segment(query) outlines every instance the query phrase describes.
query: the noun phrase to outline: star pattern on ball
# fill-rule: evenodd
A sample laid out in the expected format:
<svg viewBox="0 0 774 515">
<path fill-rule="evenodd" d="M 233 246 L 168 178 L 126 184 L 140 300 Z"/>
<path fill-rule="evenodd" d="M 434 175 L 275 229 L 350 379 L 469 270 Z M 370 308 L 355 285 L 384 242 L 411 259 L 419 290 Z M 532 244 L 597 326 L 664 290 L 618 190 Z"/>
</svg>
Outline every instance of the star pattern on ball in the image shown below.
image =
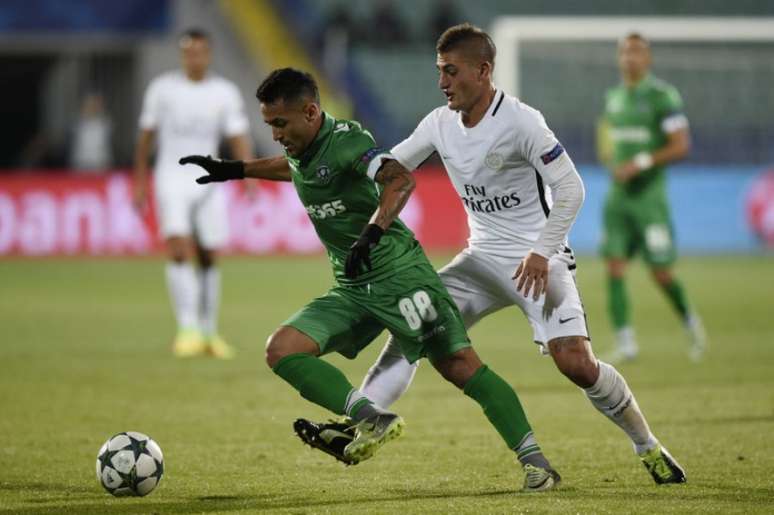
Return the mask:
<svg viewBox="0 0 774 515">
<path fill-rule="evenodd" d="M 123 432 L 115 435 L 106 442 L 97 457 L 98 471 L 98 477 L 104 488 L 110 493 L 116 496 L 123 496 L 128 495 L 143 496 L 149 493 L 159 484 L 164 472 L 164 459 L 157 459 L 152 449 L 158 448 L 158 444 L 145 434 L 136 432 Z M 155 466 L 153 472 L 146 476 L 138 476 L 138 463 L 144 460 L 145 472 L 149 469 L 147 461 L 149 457 Z M 143 487 L 139 487 L 147 479 L 154 478 L 153 484 L 145 482 Z M 114 486 L 113 482 L 120 479 L 120 484 Z M 128 467 L 128 460 L 132 460 L 131 467 Z M 111 444 L 119 447 L 111 450 Z M 129 469 L 125 473 L 118 468 Z M 122 463 L 113 463 L 117 459 Z"/>
<path fill-rule="evenodd" d="M 129 438 L 130 442 L 128 446 L 124 447 L 124 449 L 131 449 L 134 455 L 135 461 L 138 459 L 141 454 L 149 454 L 146 450 L 147 444 L 147 440 L 139 440 L 135 438 L 130 435 L 125 433 L 128 438 Z"/>
</svg>

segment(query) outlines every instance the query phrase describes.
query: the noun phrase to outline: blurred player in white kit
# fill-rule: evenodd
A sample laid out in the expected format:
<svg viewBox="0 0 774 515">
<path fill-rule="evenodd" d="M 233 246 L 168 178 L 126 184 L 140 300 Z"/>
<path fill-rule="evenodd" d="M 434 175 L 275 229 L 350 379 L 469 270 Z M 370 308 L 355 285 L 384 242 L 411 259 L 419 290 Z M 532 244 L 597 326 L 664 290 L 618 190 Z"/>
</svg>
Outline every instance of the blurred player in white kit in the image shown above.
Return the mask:
<svg viewBox="0 0 774 515">
<path fill-rule="evenodd" d="M 134 157 L 134 201 L 137 208 L 144 211 L 148 201 L 148 167 L 153 141 L 157 139 L 157 152 L 153 181 L 160 234 L 164 238 L 167 252 L 166 279 L 177 322 L 177 332 L 173 346 L 173 353 L 180 358 L 207 354 L 223 359 L 233 358 L 234 350 L 219 336 L 217 327 L 220 295 L 220 273 L 216 265 L 216 251 L 226 243 L 228 235 L 226 204 L 221 185 L 211 184 L 204 187 L 195 183 L 187 170 L 178 163 L 179 157 L 195 153 L 217 155 L 221 137 L 228 142 L 233 159 L 250 159 L 249 125 L 239 91 L 233 83 L 209 72 L 211 43 L 209 35 L 201 29 L 188 29 L 179 38 L 181 69 L 164 73 L 151 81 L 145 93 L 139 124 L 140 131 Z"/>
</svg>

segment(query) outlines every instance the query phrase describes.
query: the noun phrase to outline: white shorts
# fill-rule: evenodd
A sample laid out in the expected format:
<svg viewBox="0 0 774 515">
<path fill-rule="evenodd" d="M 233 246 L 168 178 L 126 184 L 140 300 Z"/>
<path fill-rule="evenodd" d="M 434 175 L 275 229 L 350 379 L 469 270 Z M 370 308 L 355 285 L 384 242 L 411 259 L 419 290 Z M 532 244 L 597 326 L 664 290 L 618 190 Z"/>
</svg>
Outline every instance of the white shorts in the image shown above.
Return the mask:
<svg viewBox="0 0 774 515">
<path fill-rule="evenodd" d="M 198 185 L 190 174 L 183 175 L 158 173 L 154 177 L 156 210 L 161 237 L 166 238 L 182 236 L 195 238 L 200 245 L 207 249 L 216 249 L 225 245 L 228 238 L 228 225 L 225 193 L 219 184 Z"/>
<path fill-rule="evenodd" d="M 546 343 L 554 339 L 569 336 L 582 336 L 588 338 L 586 318 L 574 277 L 576 265 L 574 255 L 569 248 L 551 258 L 549 262 L 547 293 L 535 301 L 531 294 L 527 298 L 516 290 L 516 285 L 512 277 L 522 260 L 496 258 L 473 249 L 466 248 L 447 265 L 439 271 L 439 275 L 459 309 L 466 327 L 470 328 L 485 316 L 508 306 L 516 305 L 523 311 L 533 329 L 533 341 L 540 345 L 542 353 L 547 354 Z"/>
</svg>

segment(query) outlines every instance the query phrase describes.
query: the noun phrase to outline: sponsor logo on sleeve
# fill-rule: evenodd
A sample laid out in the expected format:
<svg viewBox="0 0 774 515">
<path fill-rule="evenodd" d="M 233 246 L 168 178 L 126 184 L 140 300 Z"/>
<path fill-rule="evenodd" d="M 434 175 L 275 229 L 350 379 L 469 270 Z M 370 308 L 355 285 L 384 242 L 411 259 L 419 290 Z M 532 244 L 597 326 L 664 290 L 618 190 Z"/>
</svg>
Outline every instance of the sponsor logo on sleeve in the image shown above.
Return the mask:
<svg viewBox="0 0 774 515">
<path fill-rule="evenodd" d="M 363 154 L 360 159 L 361 163 L 367 165 L 378 155 L 385 152 L 384 148 L 379 147 L 375 147 L 370 149 Z"/>
<path fill-rule="evenodd" d="M 540 156 L 544 166 L 552 162 L 564 152 L 564 149 L 560 143 L 557 143 L 550 151 Z"/>
</svg>

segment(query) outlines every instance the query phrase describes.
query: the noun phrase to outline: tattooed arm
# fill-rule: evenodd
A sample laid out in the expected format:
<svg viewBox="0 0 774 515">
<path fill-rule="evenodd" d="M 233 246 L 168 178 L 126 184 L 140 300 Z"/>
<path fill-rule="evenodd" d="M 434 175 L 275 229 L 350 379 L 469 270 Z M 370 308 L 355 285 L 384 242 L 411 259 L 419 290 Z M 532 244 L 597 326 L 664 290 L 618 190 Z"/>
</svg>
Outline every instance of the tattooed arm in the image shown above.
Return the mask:
<svg viewBox="0 0 774 515">
<path fill-rule="evenodd" d="M 375 181 L 382 186 L 382 190 L 379 205 L 370 220 L 370 224 L 376 224 L 385 231 L 395 219 L 396 219 L 408 200 L 415 187 L 415 180 L 410 172 L 394 159 L 386 160 L 375 176 Z"/>
<path fill-rule="evenodd" d="M 415 181 L 410 172 L 394 159 L 384 159 L 379 170 L 375 173 L 374 180 L 382 186 L 379 205 L 359 237 L 350 248 L 345 264 L 345 275 L 351 279 L 355 279 L 362 271 L 363 264 L 370 272 L 371 268 L 370 252 L 378 243 L 390 225 L 398 216 L 415 187 Z"/>
</svg>

